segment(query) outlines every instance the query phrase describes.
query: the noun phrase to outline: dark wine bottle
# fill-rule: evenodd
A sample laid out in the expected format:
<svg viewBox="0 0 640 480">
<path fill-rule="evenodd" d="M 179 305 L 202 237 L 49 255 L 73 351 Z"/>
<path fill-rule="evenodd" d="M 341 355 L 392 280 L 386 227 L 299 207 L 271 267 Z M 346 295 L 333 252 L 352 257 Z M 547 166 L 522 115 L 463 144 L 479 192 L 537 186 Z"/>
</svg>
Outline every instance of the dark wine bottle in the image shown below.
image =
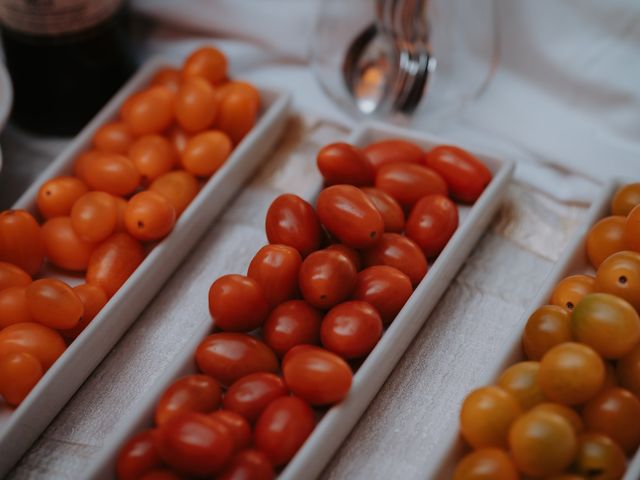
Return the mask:
<svg viewBox="0 0 640 480">
<path fill-rule="evenodd" d="M 11 120 L 23 129 L 42 134 L 70 135 L 78 132 L 97 112 L 135 70 L 135 60 L 129 39 L 126 7 L 123 0 L 0 0 L 1 34 L 6 62 L 14 87 L 14 101 Z"/>
</svg>

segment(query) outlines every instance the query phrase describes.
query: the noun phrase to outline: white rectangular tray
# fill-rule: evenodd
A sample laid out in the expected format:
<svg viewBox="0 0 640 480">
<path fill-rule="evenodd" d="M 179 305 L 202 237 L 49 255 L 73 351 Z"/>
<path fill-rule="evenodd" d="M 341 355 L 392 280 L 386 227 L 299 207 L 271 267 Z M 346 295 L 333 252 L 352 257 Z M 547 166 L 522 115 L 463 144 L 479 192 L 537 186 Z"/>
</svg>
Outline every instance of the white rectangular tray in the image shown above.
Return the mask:
<svg viewBox="0 0 640 480">
<path fill-rule="evenodd" d="M 460 226 L 436 261 L 377 345 L 357 371 L 348 397 L 338 405 L 328 410 L 300 450 L 279 476 L 280 479 L 311 479 L 317 476 L 356 423 L 420 328 L 486 228 L 500 204 L 512 174 L 514 164 L 508 160 L 499 160 L 475 152 L 493 172 L 493 179 L 482 195 L 472 207 L 460 206 Z M 85 476 L 94 479 L 114 479 L 115 472 L 114 467 L 117 454 L 124 442 L 136 432 L 151 425 L 156 402 L 164 390 L 179 376 L 197 371 L 193 358 L 196 347 L 211 330 L 211 324 L 208 318 L 172 365 L 132 408 L 107 439 Z M 426 148 L 449 142 L 443 139 L 381 124 L 364 125 L 346 140 L 355 145 L 361 146 L 386 138 L 403 138 Z M 320 182 L 314 196 L 321 187 Z"/>
<path fill-rule="evenodd" d="M 587 212 L 584 220 L 574 233 L 562 255 L 549 274 L 520 321 L 522 328 L 512 340 L 510 344 L 505 346 L 505 354 L 490 364 L 486 364 L 484 373 L 476 378 L 476 384 L 469 387 L 469 392 L 476 388 L 494 383 L 501 373 L 509 366 L 524 359 L 521 343 L 523 331 L 530 314 L 539 307 L 548 303 L 550 297 L 557 283 L 568 275 L 581 273 L 594 275 L 595 271 L 589 262 L 586 253 L 586 236 L 591 227 L 600 219 L 610 214 L 610 203 L 613 195 L 618 187 L 634 180 L 628 179 L 611 181 L 601 189 Z M 433 467 L 424 473 L 426 479 L 450 479 L 457 463 L 469 449 L 464 443 L 459 434 L 458 413 L 463 400 L 461 397 L 459 405 L 452 405 L 455 421 L 450 423 L 446 437 L 441 439 L 440 447 L 433 455 Z M 640 478 L 640 452 L 637 452 L 630 462 L 623 480 L 636 480 Z"/>
<path fill-rule="evenodd" d="M 288 94 L 260 89 L 261 105 L 257 124 L 237 146 L 225 163 L 204 185 L 196 197 L 179 218 L 171 234 L 154 247 L 132 275 L 83 332 L 54 364 L 20 406 L 14 410 L 0 405 L 0 477 L 4 476 L 50 422 L 138 316 L 212 222 L 259 165 L 275 144 L 286 125 L 289 102 Z M 59 175 L 71 174 L 75 157 L 90 147 L 94 132 L 103 124 L 114 119 L 123 101 L 133 93 L 145 87 L 158 69 L 174 65 L 165 59 L 154 58 L 145 63 L 139 70 L 39 177 L 14 205 L 13 209 L 25 209 L 35 213 L 35 199 L 39 188 L 44 181 Z M 81 279 L 60 274 L 61 279 L 77 284 Z"/>
</svg>

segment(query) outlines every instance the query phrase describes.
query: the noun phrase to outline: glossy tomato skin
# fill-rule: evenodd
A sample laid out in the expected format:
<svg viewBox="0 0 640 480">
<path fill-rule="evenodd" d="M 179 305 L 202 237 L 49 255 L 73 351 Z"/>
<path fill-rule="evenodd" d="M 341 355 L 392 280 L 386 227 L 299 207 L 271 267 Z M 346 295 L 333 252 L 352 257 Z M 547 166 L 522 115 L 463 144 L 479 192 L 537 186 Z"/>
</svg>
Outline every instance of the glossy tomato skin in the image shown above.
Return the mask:
<svg viewBox="0 0 640 480">
<path fill-rule="evenodd" d="M 205 338 L 197 348 L 195 358 L 199 368 L 206 374 L 217 380 L 223 385 L 229 385 L 242 377 L 254 372 L 269 372 L 274 373 L 278 371 L 278 359 L 271 349 L 258 339 L 242 333 L 215 333 Z"/>
<path fill-rule="evenodd" d="M 472 203 L 476 201 L 490 182 L 492 178 L 492 173 L 480 160 L 468 152 L 458 147 L 450 145 L 440 145 L 427 152 L 424 158 L 424 164 L 438 173 L 444 178 L 454 198 L 465 203 Z"/>
<path fill-rule="evenodd" d="M 362 188 L 362 190 L 372 202 L 383 218 L 385 232 L 393 232 L 400 233 L 403 231 L 405 222 L 405 216 L 401 206 L 391 195 L 377 188 Z"/>
<path fill-rule="evenodd" d="M 363 148 L 363 152 L 369 162 L 376 172 L 384 165 L 398 163 L 408 163 L 421 164 L 424 153 L 420 147 L 408 141 L 397 139 L 388 139 L 373 143 Z"/>
<path fill-rule="evenodd" d="M 123 446 L 120 451 L 117 458 L 116 469 L 117 475 L 119 480 L 136 480 L 146 473 L 162 466 L 162 461 L 158 453 L 155 443 L 155 438 L 157 434 L 157 430 L 153 429 L 140 432 L 127 441 Z"/>
<path fill-rule="evenodd" d="M 29 275 L 33 276 L 39 271 L 44 259 L 45 252 L 40 227 L 31 214 L 23 210 L 5 210 L 0 213 L 0 261 L 11 263 L 25 270 Z"/>
<path fill-rule="evenodd" d="M 238 332 L 248 332 L 262 325 L 269 312 L 269 305 L 264 291 L 259 283 L 254 279 L 243 275 L 229 274 L 218 278 L 211 286 L 209 292 L 209 310 L 215 325 L 222 330 Z"/>
<path fill-rule="evenodd" d="M 333 237 L 337 238 L 341 243 L 357 249 L 369 247 L 377 243 L 384 230 L 384 223 L 383 218 L 369 198 L 358 188 L 348 185 L 334 185 L 321 191 L 317 200 L 317 210 L 319 219 Z"/>
<path fill-rule="evenodd" d="M 626 223 L 626 218 L 622 216 L 610 216 L 602 219 L 595 224 L 588 232 L 586 243 L 586 248 L 587 254 L 592 265 L 597 269 L 608 257 L 616 252 L 621 251 L 626 249 L 624 238 L 624 231 Z"/>
<path fill-rule="evenodd" d="M 612 215 L 616 215 L 627 216 L 633 208 L 640 204 L 640 183 L 633 183 L 624 185 L 617 190 L 612 199 L 611 208 Z"/>
<path fill-rule="evenodd" d="M 115 233 L 95 248 L 90 258 L 86 274 L 87 283 L 91 283 L 102 288 L 109 298 L 115 294 L 144 259 L 144 252 L 139 242 L 126 233 Z"/>
<path fill-rule="evenodd" d="M 315 211 L 311 205 L 298 196 L 291 194 L 283 194 L 276 198 L 271 204 L 267 212 L 265 224 L 267 237 L 270 243 L 287 245 L 297 249 L 303 258 L 320 247 L 321 239 L 321 226 Z"/>
<path fill-rule="evenodd" d="M 91 284 L 81 284 L 73 287 L 73 290 L 83 304 L 83 316 L 79 323 L 71 329 L 65 330 L 60 330 L 60 332 L 67 341 L 71 341 L 77 337 L 88 325 L 104 306 L 108 300 L 106 293 L 101 288 Z"/>
<path fill-rule="evenodd" d="M 528 359 L 535 360 L 540 360 L 545 353 L 550 349 L 559 344 L 572 341 L 573 337 L 571 326 L 571 317 L 569 311 L 557 305 L 544 305 L 532 313 L 527 322 L 523 336 L 523 348 Z"/>
<path fill-rule="evenodd" d="M 362 263 L 361 260 L 360 255 L 357 250 L 342 244 L 331 244 L 324 249 L 330 251 L 334 250 L 344 254 L 349 258 L 355 267 L 358 272 L 361 268 Z"/>
<path fill-rule="evenodd" d="M 108 193 L 99 191 L 92 191 L 80 197 L 74 204 L 71 210 L 71 224 L 78 237 L 86 242 L 94 243 L 103 241 L 114 232 L 118 221 L 118 206 L 114 196 Z"/>
<path fill-rule="evenodd" d="M 22 402 L 44 374 L 44 371 L 40 362 L 36 357 L 28 353 L 22 352 L 17 352 L 0 357 L 0 394 L 6 403 L 13 406 L 17 406 Z"/>
<path fill-rule="evenodd" d="M 381 167 L 376 176 L 375 187 L 387 193 L 396 200 L 405 208 L 411 208 L 419 200 L 424 196 L 436 194 L 448 196 L 448 189 L 445 181 L 439 174 L 432 170 L 423 166 L 415 164 L 392 164 Z"/>
<path fill-rule="evenodd" d="M 28 286 L 25 293 L 28 307 L 31 318 L 35 321 L 52 328 L 59 329 L 67 329 L 75 327 L 80 321 L 84 312 L 84 308 L 80 299 L 69 285 L 57 279 L 49 278 L 44 278 L 35 281 Z"/>
<path fill-rule="evenodd" d="M 82 271 L 86 269 L 92 252 L 95 245 L 80 238 L 72 227 L 72 223 L 70 218 L 61 216 L 52 218 L 42 225 L 41 230 L 44 243 L 46 256 L 50 262 L 59 267 L 67 270 L 76 271 Z"/>
<path fill-rule="evenodd" d="M 357 186 L 373 185 L 375 174 L 374 170 L 361 150 L 354 146 L 343 142 L 340 142 L 327 145 L 320 150 L 317 155 L 317 165 L 319 170 L 323 176 L 327 185 L 346 184 Z"/>
<path fill-rule="evenodd" d="M 153 86 L 133 95 L 122 105 L 120 113 L 122 118 L 134 135 L 138 136 L 147 134 L 160 133 L 168 128 L 173 121 L 174 93 L 162 86 Z"/>
<path fill-rule="evenodd" d="M 188 172 L 199 177 L 207 177 L 213 175 L 225 163 L 233 148 L 230 138 L 223 132 L 216 130 L 209 130 L 196 134 L 188 139 L 184 149 L 181 153 L 181 163 L 183 168 Z"/>
<path fill-rule="evenodd" d="M 155 415 L 155 421 L 156 425 L 161 426 L 175 416 L 185 412 L 192 412 L 207 413 L 217 409 L 220 405 L 222 397 L 221 388 L 215 380 L 205 375 L 197 374 L 193 374 L 179 379 L 169 386 L 162 395 L 156 406 Z"/>
<path fill-rule="evenodd" d="M 606 292 L 617 296 L 629 302 L 638 311 L 640 311 L 640 253 L 632 251 L 620 251 L 609 256 L 599 267 L 596 274 L 595 285 L 595 290 L 599 292 Z"/>
<path fill-rule="evenodd" d="M 125 196 L 131 194 L 139 186 L 141 179 L 140 174 L 133 163 L 128 157 L 118 154 L 109 154 L 105 153 L 92 159 L 87 165 L 84 171 L 84 179 L 91 190 L 96 190 L 105 192 L 115 196 Z"/>
<path fill-rule="evenodd" d="M 640 252 L 640 204 L 632 209 L 630 213 L 628 214 L 624 234 L 624 240 L 628 249 L 638 252 Z"/>
<path fill-rule="evenodd" d="M 208 417 L 225 425 L 229 430 L 233 439 L 233 444 L 234 452 L 237 452 L 249 447 L 252 440 L 252 433 L 250 424 L 245 417 L 235 412 L 224 410 L 218 410 L 209 414 Z"/>
<path fill-rule="evenodd" d="M 394 233 L 385 233 L 378 244 L 373 247 L 362 252 L 363 266 L 368 267 L 378 265 L 387 265 L 396 268 L 407 275 L 410 279 L 414 287 L 419 283 L 426 274 L 428 269 L 426 257 L 418 245 L 412 240 L 402 235 Z"/>
<path fill-rule="evenodd" d="M 505 451 L 495 448 L 483 448 L 472 452 L 466 455 L 458 464 L 454 473 L 453 480 L 478 480 L 484 478 L 490 478 L 496 480 L 518 480 L 519 476 L 518 472 L 510 457 Z"/>
<path fill-rule="evenodd" d="M 281 397 L 271 402 L 263 412 L 257 422 L 254 434 L 256 448 L 266 454 L 274 466 L 282 466 L 289 462 L 315 428 L 315 416 L 313 411 L 306 402 L 296 397 Z"/>
<path fill-rule="evenodd" d="M 270 244 L 261 248 L 252 259 L 248 269 L 247 276 L 252 278 L 260 284 L 269 304 L 272 308 L 281 303 L 296 297 L 298 290 L 298 276 L 302 261 L 300 254 L 295 248 L 285 245 Z"/>
<path fill-rule="evenodd" d="M 10 287 L 0 291 L 0 329 L 12 324 L 32 321 L 31 315 L 29 311 L 26 295 L 26 287 Z"/>
<path fill-rule="evenodd" d="M 46 372 L 49 368 L 66 349 L 66 345 L 63 339 L 57 331 L 38 323 L 29 322 L 12 324 L 0 331 L 0 357 L 14 353 L 29 353 L 38 359 Z"/>
<path fill-rule="evenodd" d="M 235 455 L 231 460 L 222 473 L 218 476 L 218 480 L 272 480 L 275 475 L 269 458 L 263 453 L 257 450 L 243 450 Z"/>
<path fill-rule="evenodd" d="M 125 226 L 129 234 L 138 239 L 144 241 L 155 241 L 163 238 L 170 233 L 175 224 L 176 218 L 175 208 L 165 197 L 158 193 L 147 190 L 135 194 L 128 202 L 125 211 Z"/>
<path fill-rule="evenodd" d="M 396 268 L 384 265 L 380 265 L 367 268 L 358 273 L 356 285 L 352 299 L 366 302 L 372 305 L 376 309 L 385 325 L 388 325 L 395 317 L 402 308 L 413 292 L 411 281 L 407 275 Z"/>
<path fill-rule="evenodd" d="M 263 327 L 262 333 L 265 341 L 273 350 L 276 354 L 282 357 L 292 348 L 301 344 L 318 344 L 320 340 L 320 328 L 322 317 L 319 311 L 303 300 L 291 300 L 278 305 L 270 314 Z"/>
<path fill-rule="evenodd" d="M 254 95 L 245 91 L 236 90 L 225 92 L 219 100 L 219 112 L 214 123 L 214 127 L 226 133 L 235 146 L 246 136 L 256 123 L 258 112 L 258 104 L 256 104 Z"/>
<path fill-rule="evenodd" d="M 178 218 L 198 193 L 200 187 L 196 178 L 191 174 L 182 170 L 178 170 L 169 172 L 155 179 L 148 189 L 157 192 L 168 200 L 174 207 Z"/>
<path fill-rule="evenodd" d="M 83 181 L 77 178 L 68 176 L 62 176 L 53 178 L 44 183 L 40 188 L 36 199 L 38 210 L 45 219 L 49 219 L 58 216 L 68 216 L 75 201 L 89 191 Z"/>
<path fill-rule="evenodd" d="M 301 293 L 307 303 L 319 309 L 327 309 L 347 299 L 351 294 L 356 285 L 357 271 L 350 259 L 344 254 L 335 250 L 322 250 L 310 254 L 303 262 L 299 274 L 299 285 Z"/>
<path fill-rule="evenodd" d="M 205 79 L 213 85 L 221 84 L 227 76 L 227 61 L 226 57 L 221 51 L 214 47 L 210 46 L 204 46 L 191 53 L 186 59 L 182 68 L 182 78 L 185 79 L 196 77 L 200 77 Z"/>
<path fill-rule="evenodd" d="M 458 213 L 457 206 L 445 196 L 439 195 L 429 195 L 419 200 L 413 208 L 405 226 L 405 232 L 407 236 L 418 244 L 428 258 L 433 258 L 441 252 L 458 227 Z"/>
<path fill-rule="evenodd" d="M 366 356 L 375 346 L 382 336 L 383 326 L 380 316 L 374 307 L 367 302 L 357 301 L 348 301 L 335 306 L 327 313 L 322 322 L 321 331 L 321 340 L 324 347 L 346 359 L 354 359 Z"/>
<path fill-rule="evenodd" d="M 581 476 L 576 476 L 577 479 L 588 478 L 593 477 L 593 473 L 597 472 L 597 478 L 608 479 L 618 479 L 623 477 L 626 469 L 626 460 L 625 455 L 621 448 L 611 439 L 605 435 L 589 433 L 580 436 L 578 439 L 578 449 L 571 469 Z M 561 480 L 575 480 L 571 478 L 565 479 L 562 477 L 557 477 Z"/>
<path fill-rule="evenodd" d="M 595 292 L 595 278 L 589 275 L 570 275 L 559 282 L 552 293 L 549 303 L 560 306 L 565 309 L 571 314 L 575 307 L 585 295 Z"/>
<path fill-rule="evenodd" d="M 224 409 L 235 412 L 245 417 L 248 421 L 252 423 L 256 421 L 262 412 L 271 402 L 277 398 L 288 395 L 288 390 L 282 378 L 272 373 L 261 372 L 246 375 L 235 381 L 228 389 L 224 397 L 223 402 Z"/>
<path fill-rule="evenodd" d="M 185 80 L 180 86 L 175 99 L 175 113 L 178 124 L 187 132 L 193 133 L 203 131 L 212 125 L 217 113 L 218 105 L 214 90 L 210 84 L 205 80 L 198 77 L 193 77 Z"/>
<path fill-rule="evenodd" d="M 330 405 L 341 401 L 348 393 L 352 383 L 353 373 L 348 364 L 339 356 L 327 350 L 317 347 L 306 346 L 302 347 L 296 347 L 288 353 L 283 364 L 283 372 L 286 384 L 291 390 L 293 394 L 313 405 Z"/>
<path fill-rule="evenodd" d="M 234 451 L 233 436 L 227 427 L 222 423 L 200 413 L 186 412 L 172 418 L 159 428 L 156 444 L 161 458 L 166 464 L 187 475 L 198 476 L 204 476 L 211 475 L 221 470 L 231 457 Z"/>
<path fill-rule="evenodd" d="M 6 262 L 0 262 L 0 291 L 7 288 L 14 287 L 25 287 L 29 285 L 32 280 L 29 274 L 21 268 L 13 264 Z"/>
</svg>

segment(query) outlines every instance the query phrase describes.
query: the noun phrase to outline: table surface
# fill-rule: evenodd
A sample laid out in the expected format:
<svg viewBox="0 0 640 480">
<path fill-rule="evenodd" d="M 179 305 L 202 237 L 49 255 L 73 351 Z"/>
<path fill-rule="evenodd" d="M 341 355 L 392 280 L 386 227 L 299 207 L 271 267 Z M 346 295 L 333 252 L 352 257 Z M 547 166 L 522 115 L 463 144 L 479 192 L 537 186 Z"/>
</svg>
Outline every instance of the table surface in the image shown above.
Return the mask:
<svg viewBox="0 0 640 480">
<path fill-rule="evenodd" d="M 322 474 L 324 479 L 421 479 L 442 433 L 456 423 L 459 405 L 485 367 L 500 359 L 505 343 L 522 328 L 521 316 L 584 214 L 584 206 L 562 204 L 520 184 L 511 184 L 502 208 L 370 406 Z M 244 272 L 254 252 L 265 243 L 262 219 L 271 200 L 283 191 L 304 194 L 315 180 L 315 153 L 322 144 L 343 138 L 347 132 L 340 126 L 314 118 L 293 116 L 279 145 L 253 179 L 240 192 L 134 324 L 7 477 L 13 479 L 79 479 L 107 436 L 118 424 L 123 414 L 170 363 L 196 326 L 209 318 L 205 298 L 210 284 L 221 273 Z M 32 142 L 24 135 L 11 129 L 3 134 L 4 169 L 0 174 L 0 208 L 8 208 L 18 195 L 65 142 Z"/>
</svg>

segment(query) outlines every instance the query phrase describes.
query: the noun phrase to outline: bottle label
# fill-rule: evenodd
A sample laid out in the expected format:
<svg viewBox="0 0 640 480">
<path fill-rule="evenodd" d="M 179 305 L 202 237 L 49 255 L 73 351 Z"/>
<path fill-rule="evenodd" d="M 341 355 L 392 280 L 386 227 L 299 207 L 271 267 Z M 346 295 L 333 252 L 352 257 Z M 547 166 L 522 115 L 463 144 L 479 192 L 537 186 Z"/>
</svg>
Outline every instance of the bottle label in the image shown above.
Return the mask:
<svg viewBox="0 0 640 480">
<path fill-rule="evenodd" d="M 11 29 L 25 33 L 40 35 L 53 35 L 71 33 L 85 30 L 101 22 L 113 14 L 124 0 L 0 0 L 0 22 Z"/>
</svg>

